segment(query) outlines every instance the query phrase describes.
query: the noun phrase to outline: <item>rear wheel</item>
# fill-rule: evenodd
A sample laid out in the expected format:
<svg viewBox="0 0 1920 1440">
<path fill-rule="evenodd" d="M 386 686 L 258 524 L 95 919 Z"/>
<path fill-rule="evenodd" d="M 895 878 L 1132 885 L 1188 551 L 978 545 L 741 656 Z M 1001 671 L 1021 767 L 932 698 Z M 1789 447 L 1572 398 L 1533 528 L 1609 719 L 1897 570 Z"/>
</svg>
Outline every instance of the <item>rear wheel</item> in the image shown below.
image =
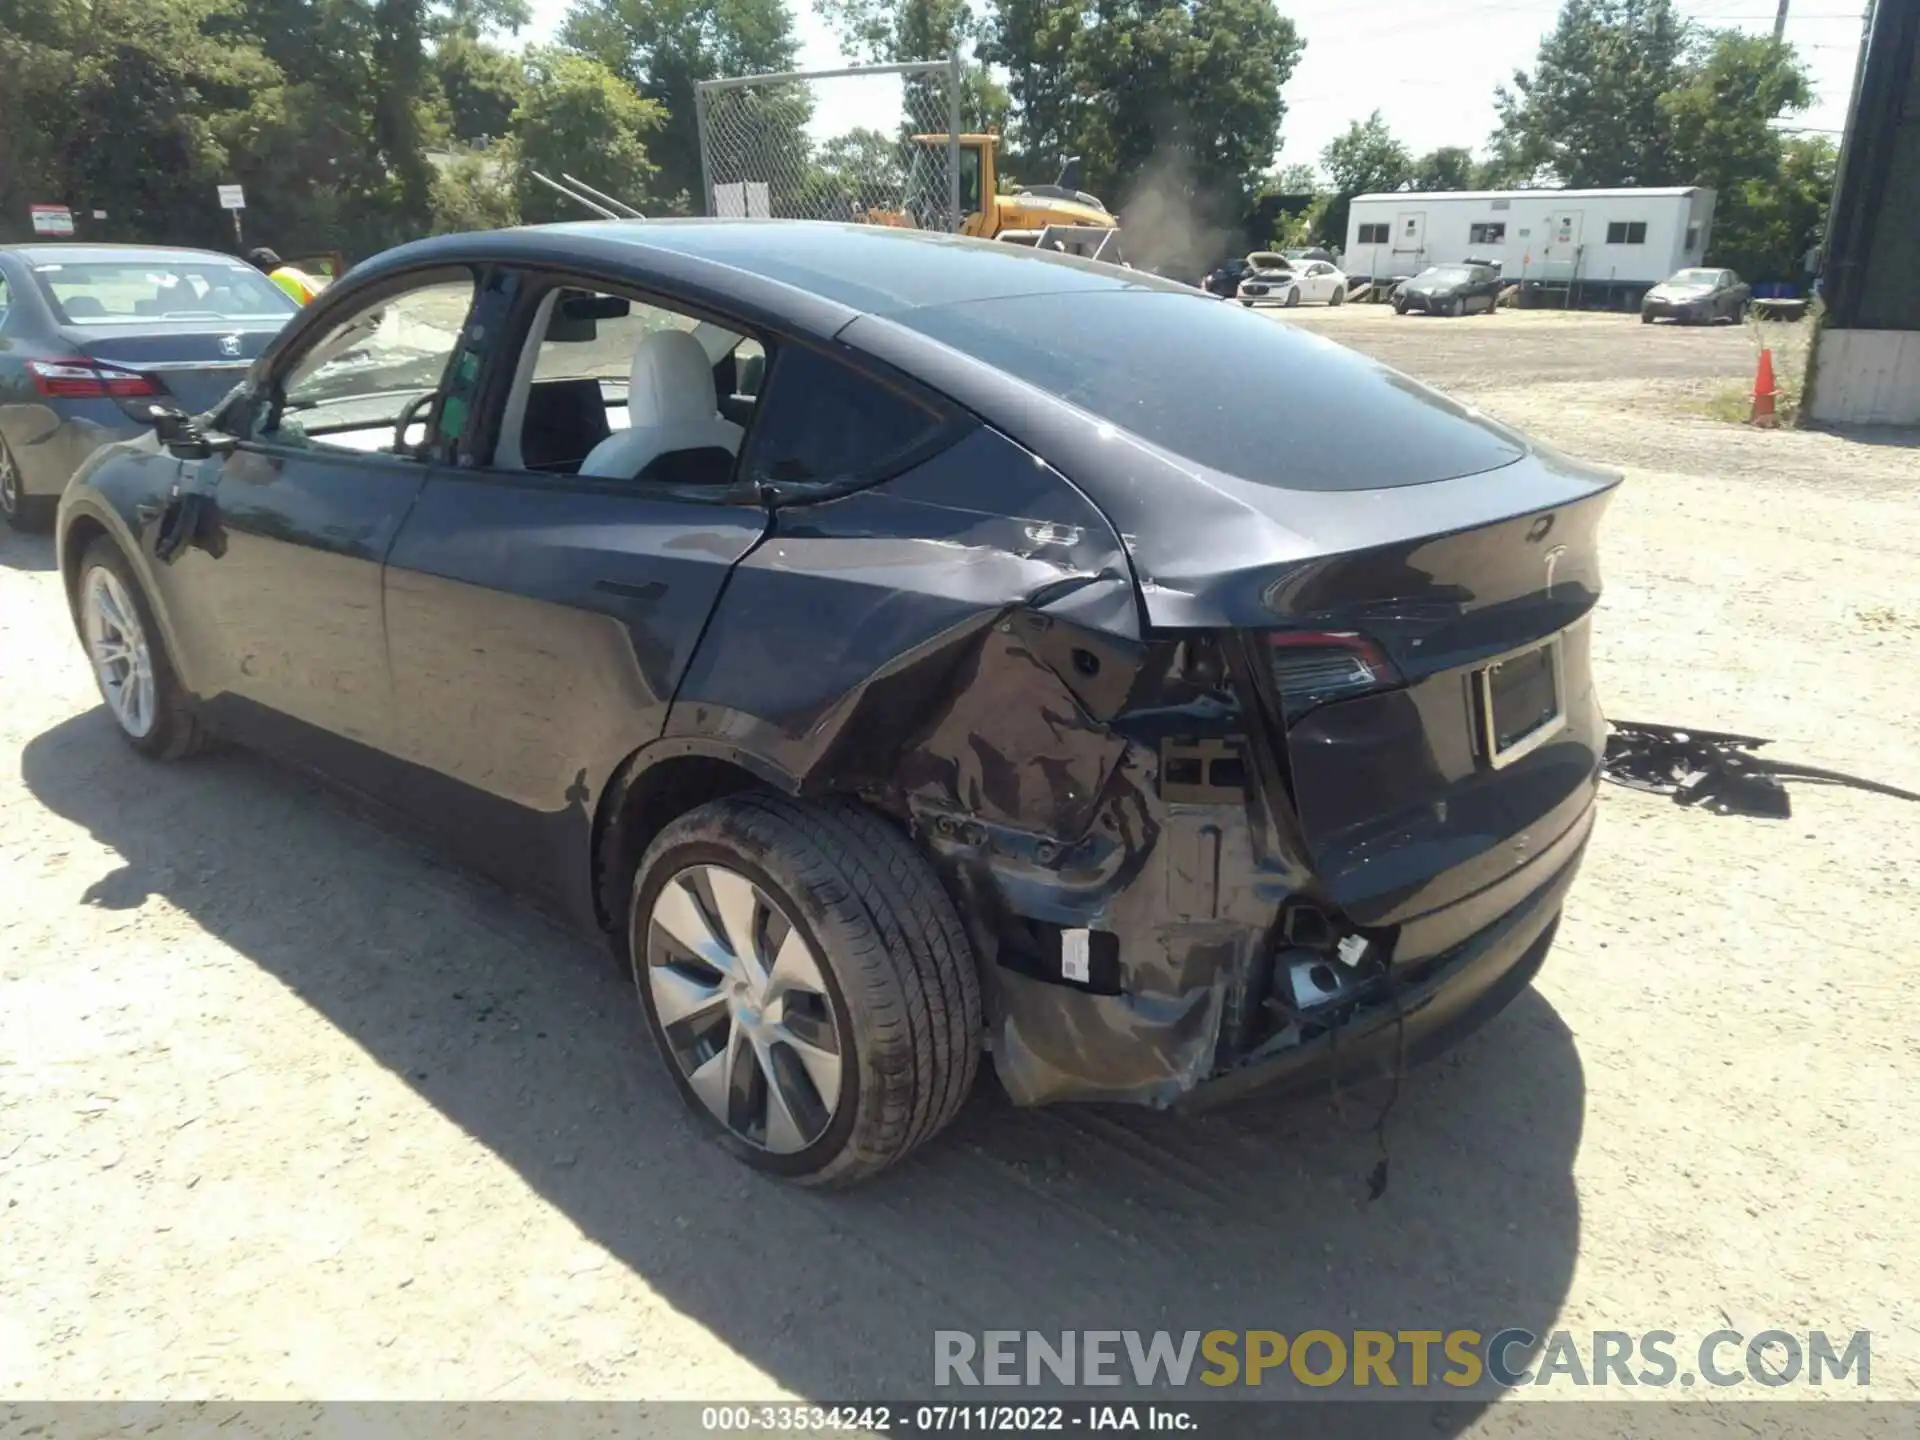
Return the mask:
<svg viewBox="0 0 1920 1440">
<path fill-rule="evenodd" d="M 1338 306 L 1344 303 L 1346 296 L 1346 289 L 1344 284 L 1336 284 L 1328 300 L 1329 306 Z"/>
<path fill-rule="evenodd" d="M 124 739 L 138 752 L 159 760 L 179 759 L 204 747 L 208 738 L 176 676 L 145 597 L 122 551 L 108 538 L 96 539 L 83 555 L 76 587 L 75 613 L 102 698 Z"/>
<path fill-rule="evenodd" d="M 19 466 L 4 440 L 0 437 L 0 520 L 13 528 L 24 531 L 45 528 L 53 506 L 43 497 L 34 497 L 26 494 Z"/>
<path fill-rule="evenodd" d="M 870 1177 L 898 1161 L 950 1123 L 974 1084 L 982 1042 L 981 996 L 971 950 L 954 906 L 926 859 L 899 831 L 870 811 L 848 803 L 806 804 L 771 795 L 743 795 L 711 803 L 674 822 L 653 842 L 636 873 L 628 928 L 636 980 L 654 1042 L 683 1099 L 744 1163 L 806 1185 L 843 1185 Z"/>
</svg>

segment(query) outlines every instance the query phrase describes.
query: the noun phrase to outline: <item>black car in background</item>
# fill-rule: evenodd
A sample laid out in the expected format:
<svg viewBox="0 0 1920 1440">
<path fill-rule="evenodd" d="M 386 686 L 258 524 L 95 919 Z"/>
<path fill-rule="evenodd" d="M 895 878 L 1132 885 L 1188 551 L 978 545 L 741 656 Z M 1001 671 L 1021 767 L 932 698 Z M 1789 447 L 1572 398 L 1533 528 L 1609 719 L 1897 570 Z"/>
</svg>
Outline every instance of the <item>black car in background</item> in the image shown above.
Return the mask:
<svg viewBox="0 0 1920 1440">
<path fill-rule="evenodd" d="M 145 432 L 149 406 L 164 402 L 197 411 L 211 406 L 239 380 L 267 342 L 297 310 L 297 304 L 256 269 L 229 255 L 179 248 L 57 243 L 0 248 L 0 519 L 24 529 L 50 522 L 59 492 L 84 459 L 101 444 Z"/>
<path fill-rule="evenodd" d="M 283 755 L 428 827 L 476 866 L 551 900 L 630 964 L 646 1026 L 679 1096 L 745 1162 L 798 1181 L 842 1184 L 880 1171 L 941 1130 L 960 1110 L 986 1052 L 1014 1100 L 1200 1104 L 1249 1092 L 1400 1073 L 1501 1009 L 1527 986 L 1549 948 L 1592 824 L 1604 730 L 1589 665 L 1599 522 L 1618 478 L 1556 454 L 1355 352 L 1151 275 L 991 241 L 881 227 L 766 221 L 619 221 L 440 236 L 376 256 L 310 303 L 207 414 L 162 410 L 148 436 L 97 451 L 63 493 L 55 548 L 79 638 L 120 737 L 149 758 L 179 759 L 219 734 Z"/>
<path fill-rule="evenodd" d="M 1458 316 L 1475 312 L 1492 313 L 1503 285 L 1499 266 L 1470 262 L 1432 266 L 1395 288 L 1392 298 L 1393 308 L 1400 315 L 1415 312 L 1435 315 Z"/>
<path fill-rule="evenodd" d="M 1744 319 L 1751 301 L 1751 289 L 1733 270 L 1721 268 L 1690 268 L 1679 271 L 1647 292 L 1642 301 L 1641 321 L 1649 324 L 1661 317 L 1681 323 L 1711 323 L 1724 319 L 1738 323 Z"/>
<path fill-rule="evenodd" d="M 1222 260 L 1205 277 L 1202 287 L 1210 293 L 1226 298 L 1232 298 L 1237 294 L 1239 285 L 1255 268 L 1247 257 L 1240 256 Z"/>
</svg>

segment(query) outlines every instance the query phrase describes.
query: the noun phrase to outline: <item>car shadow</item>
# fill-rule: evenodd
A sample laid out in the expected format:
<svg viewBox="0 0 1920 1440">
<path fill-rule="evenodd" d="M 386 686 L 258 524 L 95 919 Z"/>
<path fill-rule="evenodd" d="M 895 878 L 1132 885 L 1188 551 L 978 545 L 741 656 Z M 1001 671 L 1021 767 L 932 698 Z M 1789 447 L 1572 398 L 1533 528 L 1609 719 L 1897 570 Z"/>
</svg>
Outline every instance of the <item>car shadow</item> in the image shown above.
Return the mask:
<svg viewBox="0 0 1920 1440">
<path fill-rule="evenodd" d="M 761 1178 L 728 1158 L 683 1111 L 646 1045 L 630 985 L 600 945 L 562 931 L 500 891 L 452 870 L 303 777 L 245 753 L 223 752 L 186 765 L 156 766 L 131 755 L 99 708 L 37 735 L 23 750 L 22 777 L 36 798 L 116 852 L 120 864 L 94 882 L 83 903 L 129 910 L 158 895 L 268 973 L 500 1159 L 650 1288 L 784 1387 L 813 1399 L 932 1398 L 936 1330 L 1154 1330 L 1550 1329 L 1571 1281 L 1581 1226 L 1572 1169 L 1584 1112 L 1583 1072 L 1568 1027 L 1532 989 L 1480 1034 L 1406 1083 L 1383 1128 L 1391 1181 L 1376 1202 L 1366 1186 L 1383 1144 L 1371 1127 L 1381 1095 L 1258 1103 L 1187 1118 L 1111 1107 L 1017 1111 L 989 1078 L 949 1133 L 881 1180 L 853 1192 L 814 1193 Z M 1421 1421 L 1423 1435 L 1456 1432 L 1491 1395 L 1447 1390 L 1452 1406 Z M 1008 1391 L 945 1391 L 939 1400 L 1008 1399 Z M 431 1186 L 387 1197 L 392 1205 L 429 1204 Z"/>
<path fill-rule="evenodd" d="M 51 534 L 36 532 L 23 532 L 0 523 L 0 566 L 27 573 L 45 573 L 57 570 L 57 558 Z"/>
</svg>

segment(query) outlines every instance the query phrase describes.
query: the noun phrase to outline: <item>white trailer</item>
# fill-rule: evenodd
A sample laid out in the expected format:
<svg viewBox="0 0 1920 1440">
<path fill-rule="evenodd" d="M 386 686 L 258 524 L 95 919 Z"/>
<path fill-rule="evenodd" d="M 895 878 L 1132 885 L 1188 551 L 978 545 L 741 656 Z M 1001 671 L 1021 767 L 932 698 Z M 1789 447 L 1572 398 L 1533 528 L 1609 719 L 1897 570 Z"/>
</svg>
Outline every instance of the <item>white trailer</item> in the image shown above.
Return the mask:
<svg viewBox="0 0 1920 1440">
<path fill-rule="evenodd" d="M 1344 265 L 1350 275 L 1379 282 L 1406 278 L 1432 265 L 1475 259 L 1500 264 L 1505 280 L 1523 286 L 1522 303 L 1636 306 L 1646 290 L 1681 268 L 1703 264 L 1710 237 L 1716 192 L 1703 186 L 1666 188 L 1394 193 L 1361 195 L 1351 201 Z"/>
</svg>

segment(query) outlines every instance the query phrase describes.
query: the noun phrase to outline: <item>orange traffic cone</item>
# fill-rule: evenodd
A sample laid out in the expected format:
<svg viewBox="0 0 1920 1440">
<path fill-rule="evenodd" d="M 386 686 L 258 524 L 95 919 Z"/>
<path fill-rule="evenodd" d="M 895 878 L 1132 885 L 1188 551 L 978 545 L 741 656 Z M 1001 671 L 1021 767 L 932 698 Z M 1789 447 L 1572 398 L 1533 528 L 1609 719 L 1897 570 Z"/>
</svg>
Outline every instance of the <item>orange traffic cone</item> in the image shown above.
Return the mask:
<svg viewBox="0 0 1920 1440">
<path fill-rule="evenodd" d="M 1775 428 L 1778 423 L 1775 407 L 1776 386 L 1770 348 L 1761 348 L 1754 384 L 1750 423 L 1761 428 Z"/>
</svg>

